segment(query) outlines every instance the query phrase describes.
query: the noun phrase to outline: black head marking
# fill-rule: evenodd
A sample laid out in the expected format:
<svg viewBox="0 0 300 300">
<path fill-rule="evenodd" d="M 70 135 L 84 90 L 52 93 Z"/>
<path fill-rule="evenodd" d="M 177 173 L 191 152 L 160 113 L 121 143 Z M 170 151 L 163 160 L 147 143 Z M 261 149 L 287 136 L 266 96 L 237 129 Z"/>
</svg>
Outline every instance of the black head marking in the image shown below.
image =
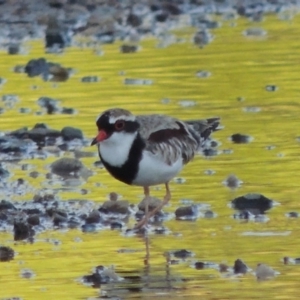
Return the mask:
<svg viewBox="0 0 300 300">
<path fill-rule="evenodd" d="M 104 130 L 107 134 L 108 136 L 112 134 L 114 132 L 118 131 L 130 133 L 136 132 L 139 128 L 139 124 L 134 118 L 130 118 L 125 114 L 123 118 L 122 119 L 122 115 L 117 116 L 111 111 L 106 111 L 97 119 L 96 124 L 98 128 L 98 130 Z M 124 125 L 120 127 L 120 125 L 123 121 Z M 115 120 L 114 123 L 110 123 L 113 121 L 111 120 Z M 122 112 L 122 110 L 119 111 Z"/>
</svg>

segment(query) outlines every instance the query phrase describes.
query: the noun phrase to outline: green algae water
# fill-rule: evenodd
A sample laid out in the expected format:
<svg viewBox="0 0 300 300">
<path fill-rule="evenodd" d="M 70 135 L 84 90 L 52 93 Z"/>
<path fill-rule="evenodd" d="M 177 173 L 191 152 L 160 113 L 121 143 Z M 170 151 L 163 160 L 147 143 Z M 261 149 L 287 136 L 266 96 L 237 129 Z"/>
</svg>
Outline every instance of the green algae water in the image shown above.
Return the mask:
<svg viewBox="0 0 300 300">
<path fill-rule="evenodd" d="M 1 52 L 1 77 L 8 79 L 0 91 L 1 95 L 10 94 L 18 95 L 20 101 L 1 115 L 1 131 L 12 131 L 24 126 L 32 127 L 37 123 L 45 123 L 51 128 L 60 130 L 64 126 L 80 127 L 85 136 L 92 139 L 96 133 L 95 119 L 102 111 L 112 107 L 123 107 L 136 114 L 149 113 L 161 113 L 184 119 L 193 119 L 220 116 L 224 128 L 213 135 L 221 144 L 219 148 L 221 154 L 208 159 L 198 156 L 178 175 L 186 180 L 171 183 L 172 199 L 165 211 L 172 213 L 187 199 L 195 203 L 206 203 L 215 214 L 215 219 L 199 218 L 194 222 L 170 220 L 164 222 L 170 233 L 166 235 L 150 235 L 148 245 L 144 237 L 124 235 L 118 231 L 105 230 L 93 233 L 84 233 L 79 230 L 59 231 L 47 231 L 37 236 L 33 244 L 14 242 L 11 233 L 0 233 L 0 244 L 11 247 L 17 252 L 13 261 L 1 262 L 0 299 L 19 297 L 23 299 L 99 299 L 105 294 L 123 299 L 147 299 L 153 297 L 164 299 L 180 297 L 191 299 L 298 299 L 298 282 L 300 266 L 282 264 L 283 256 L 296 257 L 300 255 L 299 240 L 299 219 L 286 217 L 287 212 L 300 212 L 299 199 L 299 120 L 300 90 L 298 82 L 300 71 L 298 60 L 300 16 L 288 21 L 279 20 L 276 16 L 268 15 L 262 23 L 254 24 L 246 20 L 223 21 L 222 27 L 214 29 L 215 41 L 201 49 L 191 42 L 195 30 L 188 28 L 173 32 L 181 41 L 164 48 L 157 48 L 157 40 L 149 39 L 141 42 L 141 51 L 125 55 L 119 52 L 120 43 L 102 46 L 103 56 L 98 56 L 92 48 L 69 48 L 61 55 L 45 54 L 42 40 L 28 43 L 29 55 L 12 56 Z M 103 169 L 96 168 L 93 163 L 98 159 L 95 146 L 83 150 L 96 153 L 94 157 L 85 157 L 80 160 L 94 173 L 81 185 L 73 189 L 57 189 L 60 199 L 87 199 L 102 204 L 110 192 L 117 192 L 132 203 L 138 203 L 142 198 L 142 188 L 129 187 L 115 180 Z M 25 196 L 17 196 L 13 199 L 31 200 L 37 189 L 55 188 L 48 184 L 45 176 L 51 163 L 58 158 L 50 155 L 48 158 L 5 163 L 12 174 L 10 180 L 23 178 L 34 188 Z M 267 213 L 269 220 L 262 222 L 233 219 L 234 210 L 228 205 L 232 199 L 249 193 L 259 193 L 280 203 Z M 16 64 L 24 65 L 31 59 L 40 57 L 76 70 L 67 82 L 55 83 L 14 73 L 12 69 Z M 232 264 L 240 257 L 254 271 L 258 263 L 265 263 L 281 274 L 269 280 L 259 283 L 251 272 L 239 277 L 227 277 L 213 269 L 196 270 L 190 266 L 197 261 Z M 95 289 L 81 284 L 78 279 L 97 265 L 113 266 L 118 275 L 134 280 L 107 284 Z M 38 115 L 37 99 L 43 96 L 59 99 L 62 106 L 71 107 L 79 112 L 74 115 Z M 181 249 L 192 251 L 195 255 L 177 264 L 168 263 L 165 252 Z M 235 175 L 244 182 L 241 187 L 232 191 L 221 183 L 231 174 Z M 237 133 L 250 135 L 253 139 L 249 144 L 234 144 L 228 137 Z M 264 37 L 247 37 L 242 33 L 249 27 L 262 27 L 267 33 Z M 152 85 L 124 85 L 125 78 L 136 78 L 152 80 Z M 22 164 L 28 164 L 40 174 L 35 180 L 29 176 L 29 171 L 22 168 Z M 80 82 L 83 76 L 98 76 L 101 81 L 92 83 Z M 153 196 L 163 197 L 165 191 L 163 187 L 150 189 Z M 20 276 L 23 269 L 30 269 L 35 275 L 30 279 Z M 200 78 L 195 75 L 201 70 L 209 72 L 210 77 Z M 21 107 L 30 108 L 30 113 L 18 113 Z M 206 175 L 205 170 L 213 170 L 212 175 Z M 85 189 L 88 194 L 82 195 L 79 189 Z M 267 86 L 275 86 L 274 91 L 268 90 Z M 145 256 L 149 246 L 149 257 Z"/>
</svg>

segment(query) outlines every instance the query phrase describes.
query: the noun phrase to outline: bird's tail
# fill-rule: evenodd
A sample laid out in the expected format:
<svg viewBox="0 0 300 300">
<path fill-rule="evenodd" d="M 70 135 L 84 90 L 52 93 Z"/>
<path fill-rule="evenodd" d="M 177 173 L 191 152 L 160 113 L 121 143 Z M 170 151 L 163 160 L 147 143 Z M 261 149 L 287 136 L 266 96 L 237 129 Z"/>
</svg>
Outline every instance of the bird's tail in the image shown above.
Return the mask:
<svg viewBox="0 0 300 300">
<path fill-rule="evenodd" d="M 190 125 L 200 136 L 199 151 L 203 153 L 206 156 L 211 156 L 216 154 L 217 153 L 215 149 L 219 144 L 218 142 L 212 140 L 210 136 L 214 132 L 219 130 L 223 128 L 220 124 L 220 118 L 218 117 L 213 117 L 215 118 L 210 118 L 202 120 L 190 120 L 185 122 Z"/>
</svg>

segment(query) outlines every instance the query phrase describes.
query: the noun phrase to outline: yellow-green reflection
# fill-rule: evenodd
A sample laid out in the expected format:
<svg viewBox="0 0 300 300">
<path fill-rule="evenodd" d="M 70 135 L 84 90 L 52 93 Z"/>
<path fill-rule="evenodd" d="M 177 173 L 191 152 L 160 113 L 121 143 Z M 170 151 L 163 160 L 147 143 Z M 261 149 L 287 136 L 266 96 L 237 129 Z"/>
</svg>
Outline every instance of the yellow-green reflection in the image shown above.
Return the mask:
<svg viewBox="0 0 300 300">
<path fill-rule="evenodd" d="M 253 268 L 260 262 L 269 264 L 282 274 L 272 281 L 258 283 L 251 274 L 239 279 L 224 279 L 214 270 L 196 270 L 189 267 L 189 263 L 171 266 L 169 272 L 178 279 L 189 277 L 189 281 L 174 284 L 179 289 L 171 291 L 172 297 L 184 295 L 191 299 L 201 296 L 205 299 L 298 299 L 298 266 L 284 266 L 280 260 L 284 256 L 297 256 L 298 233 L 299 221 L 287 219 L 284 213 L 299 210 L 299 182 L 298 178 L 299 144 L 295 141 L 299 131 L 299 69 L 298 58 L 300 17 L 288 22 L 279 21 L 276 16 L 268 16 L 261 26 L 269 33 L 265 38 L 255 39 L 243 37 L 242 31 L 254 25 L 245 20 L 236 20 L 236 26 L 232 26 L 231 22 L 223 22 L 223 26 L 215 31 L 215 40 L 202 50 L 190 43 L 194 30 L 188 29 L 175 33 L 187 40 L 183 43 L 175 44 L 163 49 L 156 49 L 157 40 L 146 40 L 142 42 L 142 50 L 135 54 L 119 54 L 119 44 L 103 46 L 104 56 L 96 56 L 92 49 L 67 49 L 64 55 L 46 55 L 41 41 L 29 43 L 30 55 L 9 56 L 1 53 L 1 76 L 9 80 L 1 89 L 1 94 L 18 94 L 21 100 L 13 109 L 1 115 L 1 130 L 12 130 L 42 122 L 57 130 L 65 126 L 80 127 L 86 136 L 92 138 L 96 129 L 93 121 L 102 110 L 115 106 L 124 107 L 136 113 L 158 112 L 186 119 L 220 116 L 225 128 L 214 135 L 222 144 L 221 149 L 232 149 L 234 154 L 225 154 L 209 159 L 198 157 L 184 169 L 180 175 L 188 180 L 183 184 L 172 183 L 173 198 L 167 211 L 174 212 L 181 199 L 185 198 L 209 204 L 218 217 L 214 219 L 200 219 L 195 222 L 180 222 L 173 220 L 164 223 L 173 233 L 167 236 L 150 236 L 150 278 L 164 278 L 166 270 L 164 252 L 183 248 L 193 251 L 197 260 L 218 262 L 224 261 L 231 265 L 239 257 Z M 137 237 L 123 237 L 117 232 L 105 231 L 93 234 L 85 234 L 75 230 L 67 232 L 47 232 L 38 236 L 34 244 L 13 244 L 11 235 L 1 234 L 1 244 L 13 247 L 19 253 L 14 260 L 8 263 L 1 263 L 1 286 L 0 297 L 20 296 L 24 299 L 81 299 L 98 295 L 98 291 L 75 282 L 81 275 L 90 273 L 91 268 L 97 265 L 114 265 L 117 271 L 140 275 L 146 272 L 144 264 L 145 252 L 144 239 Z M 110 191 L 116 191 L 135 204 L 142 198 L 142 188 L 130 187 L 116 181 L 104 170 L 97 169 L 92 165 L 97 158 L 83 158 L 84 164 L 96 173 L 81 187 L 90 191 L 85 197 L 76 192 L 60 192 L 61 199 L 86 198 L 101 203 Z M 243 223 L 231 218 L 233 211 L 227 205 L 234 197 L 253 192 L 261 193 L 281 203 L 269 212 L 270 220 L 266 223 Z M 30 58 L 44 57 L 48 60 L 73 68 L 77 71 L 67 82 L 55 84 L 13 73 L 12 68 L 17 64 L 26 64 Z M 39 109 L 36 101 L 41 95 L 60 99 L 63 106 L 75 108 L 79 113 L 73 116 L 63 115 L 34 115 Z M 12 180 L 21 177 L 25 178 L 37 189 L 44 187 L 44 175 L 32 180 L 20 167 L 22 162 L 10 167 L 14 175 Z M 245 182 L 240 189 L 232 193 L 220 183 L 232 172 Z M 244 145 L 234 145 L 227 138 L 234 133 L 244 133 L 255 137 L 252 143 Z M 122 81 L 127 77 L 151 79 L 155 83 L 150 86 L 125 86 Z M 42 174 L 47 173 L 47 166 L 57 158 L 51 157 L 45 160 L 26 161 Z M 286 236 L 258 237 L 241 235 L 248 231 L 292 232 Z M 81 83 L 80 78 L 88 75 L 96 75 L 102 78 L 99 83 Z M 20 278 L 20 271 L 24 267 L 34 271 L 36 276 L 29 280 Z M 212 73 L 211 77 L 200 79 L 194 75 L 199 70 L 206 70 Z M 194 100 L 196 106 L 184 108 L 177 103 L 181 100 Z M 243 107 L 261 107 L 258 113 L 243 112 Z M 44 242 L 45 237 L 61 240 L 60 246 Z M 279 87 L 278 91 L 269 92 L 264 89 L 267 84 L 274 84 Z M 20 107 L 32 108 L 32 113 L 23 115 L 17 112 Z M 134 253 L 119 253 L 118 249 L 135 249 Z M 203 174 L 208 168 L 217 172 L 211 176 Z M 164 189 L 151 192 L 161 198 Z M 161 104 L 162 98 L 170 98 L 170 104 Z M 269 151 L 264 148 L 269 145 L 275 145 L 275 149 Z M 237 97 L 244 97 L 246 101 L 238 102 Z M 126 298 L 139 298 L 135 293 Z M 160 299 L 168 299 L 169 295 L 161 295 Z M 96 152 L 95 147 L 87 150 Z M 145 297 L 152 291 L 146 290 Z M 22 199 L 31 199 L 29 195 Z"/>
</svg>

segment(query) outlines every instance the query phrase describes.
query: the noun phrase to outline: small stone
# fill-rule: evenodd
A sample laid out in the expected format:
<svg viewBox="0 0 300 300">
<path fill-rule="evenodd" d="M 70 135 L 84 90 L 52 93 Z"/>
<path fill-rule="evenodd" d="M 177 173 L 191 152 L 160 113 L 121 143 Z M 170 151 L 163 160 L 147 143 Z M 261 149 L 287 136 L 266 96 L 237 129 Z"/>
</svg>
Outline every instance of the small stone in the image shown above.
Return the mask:
<svg viewBox="0 0 300 300">
<path fill-rule="evenodd" d="M 264 214 L 263 213 L 273 207 L 274 203 L 274 201 L 260 194 L 246 194 L 246 195 L 235 198 L 231 203 L 233 208 L 240 211 L 247 211 L 252 213 L 256 215 L 260 213 Z"/>
<path fill-rule="evenodd" d="M 90 83 L 97 82 L 101 81 L 100 80 L 98 76 L 86 76 L 81 78 L 81 82 Z"/>
<path fill-rule="evenodd" d="M 266 91 L 273 92 L 278 90 L 278 87 L 275 85 L 267 85 L 265 88 Z"/>
<path fill-rule="evenodd" d="M 61 134 L 64 140 L 66 141 L 70 141 L 76 139 L 83 139 L 83 134 L 81 130 L 77 128 L 71 127 L 65 127 L 61 130 Z"/>
<path fill-rule="evenodd" d="M 175 212 L 176 219 L 179 220 L 193 220 L 197 218 L 198 214 L 198 210 L 196 205 L 189 205 L 191 206 L 186 206 L 177 208 Z"/>
<path fill-rule="evenodd" d="M 287 217 L 290 218 L 298 218 L 299 217 L 299 213 L 297 212 L 289 212 L 288 214 L 287 212 Z"/>
<path fill-rule="evenodd" d="M 194 255 L 193 252 L 189 251 L 185 249 L 180 250 L 174 251 L 171 253 L 175 256 L 174 257 L 181 259 L 186 259 L 193 256 Z"/>
<path fill-rule="evenodd" d="M 127 85 L 151 85 L 153 84 L 153 80 L 147 79 L 137 79 L 129 78 L 125 78 L 124 80 L 124 84 Z"/>
<path fill-rule="evenodd" d="M 48 20 L 48 22 L 45 34 L 45 47 L 48 48 L 57 47 L 60 49 L 64 48 L 66 46 L 64 33 L 61 25 L 57 18 L 54 16 L 50 16 Z"/>
<path fill-rule="evenodd" d="M 37 101 L 38 105 L 41 107 L 46 109 L 47 113 L 47 114 L 51 114 L 55 113 L 59 111 L 59 105 L 60 101 L 49 97 L 40 97 Z"/>
<path fill-rule="evenodd" d="M 134 45 L 129 45 L 123 44 L 125 45 L 121 45 L 120 48 L 120 52 L 123 53 L 134 53 L 138 51 L 138 46 Z"/>
<path fill-rule="evenodd" d="M 111 224 L 111 228 L 112 230 L 119 229 L 117 230 L 122 229 L 122 227 L 123 227 L 121 223 L 117 222 L 112 222 Z"/>
<path fill-rule="evenodd" d="M 229 175 L 222 183 L 224 185 L 229 188 L 233 190 L 239 188 L 243 183 L 244 182 L 239 179 L 233 174 Z"/>
<path fill-rule="evenodd" d="M 33 77 L 38 76 L 44 74 L 48 74 L 49 70 L 49 67 L 46 61 L 46 59 L 42 58 L 38 58 L 40 59 L 33 59 L 28 62 L 24 70 L 28 77 Z"/>
<path fill-rule="evenodd" d="M 267 35 L 267 31 L 264 30 L 260 28 L 249 28 L 244 31 L 243 30 L 243 35 L 251 37 L 262 37 Z"/>
<path fill-rule="evenodd" d="M 1 200 L 0 205 L 0 211 L 3 210 L 17 210 L 17 208 L 10 202 L 6 200 Z"/>
<path fill-rule="evenodd" d="M 276 276 L 278 273 L 273 270 L 272 268 L 265 264 L 258 264 L 256 269 L 255 272 L 258 281 L 259 280 L 265 280 L 270 279 Z"/>
<path fill-rule="evenodd" d="M 69 70 L 57 64 L 49 64 L 49 72 L 48 76 L 43 76 L 44 80 L 54 82 L 64 82 L 68 80 L 69 78 Z"/>
<path fill-rule="evenodd" d="M 244 112 L 251 113 L 257 113 L 261 111 L 261 108 L 260 107 L 248 106 L 246 107 L 244 107 L 243 110 Z"/>
<path fill-rule="evenodd" d="M 81 230 L 82 228 L 82 232 L 88 233 L 95 232 L 96 230 L 96 226 L 93 224 L 84 224 L 83 226 L 82 224 Z"/>
<path fill-rule="evenodd" d="M 233 134 L 230 138 L 232 142 L 237 144 L 250 143 L 253 139 L 254 138 L 248 135 L 237 133 L 238 134 Z"/>
<path fill-rule="evenodd" d="M 144 212 L 145 210 L 146 203 L 148 203 L 148 210 L 151 211 L 155 209 L 161 205 L 162 203 L 163 202 L 159 199 L 155 197 L 150 196 L 146 196 L 138 205 L 138 208 L 142 211 Z"/>
<path fill-rule="evenodd" d="M 32 226 L 40 225 L 40 219 L 38 215 L 32 215 L 27 218 L 27 223 Z"/>
<path fill-rule="evenodd" d="M 63 157 L 65 158 L 61 158 L 51 164 L 50 168 L 51 168 L 52 173 L 63 176 L 66 175 L 73 173 L 77 173 L 84 167 L 82 163 L 79 160 L 71 158 Z"/>
<path fill-rule="evenodd" d="M 35 275 L 35 274 L 32 270 L 28 269 L 24 269 L 20 272 L 21 274 L 19 275 L 23 278 L 30 279 L 34 277 Z"/>
<path fill-rule="evenodd" d="M 20 45 L 18 44 L 9 44 L 8 49 L 8 54 L 13 55 L 19 54 L 20 50 Z"/>
<path fill-rule="evenodd" d="M 14 240 L 17 241 L 27 239 L 29 239 L 33 237 L 35 233 L 34 231 L 29 224 L 28 224 L 24 222 L 20 221 L 14 223 Z"/>
<path fill-rule="evenodd" d="M 87 225 L 88 224 L 95 224 L 100 223 L 101 219 L 99 212 L 97 210 L 93 210 L 88 216 L 85 221 Z"/>
<path fill-rule="evenodd" d="M 248 268 L 244 262 L 242 260 L 238 259 L 237 259 L 234 264 L 233 268 L 234 272 L 234 274 L 246 274 L 248 272 Z"/>
<path fill-rule="evenodd" d="M 211 76 L 211 72 L 202 70 L 198 71 L 197 70 L 196 77 L 201 78 L 207 78 Z"/>
<path fill-rule="evenodd" d="M 192 107 L 196 105 L 196 102 L 192 100 L 182 100 L 178 102 L 179 105 L 183 107 Z"/>
<path fill-rule="evenodd" d="M 5 246 L 0 246 L 0 262 L 7 262 L 13 259 L 14 259 L 14 254 L 15 254 L 13 249 L 9 247 Z"/>
</svg>

